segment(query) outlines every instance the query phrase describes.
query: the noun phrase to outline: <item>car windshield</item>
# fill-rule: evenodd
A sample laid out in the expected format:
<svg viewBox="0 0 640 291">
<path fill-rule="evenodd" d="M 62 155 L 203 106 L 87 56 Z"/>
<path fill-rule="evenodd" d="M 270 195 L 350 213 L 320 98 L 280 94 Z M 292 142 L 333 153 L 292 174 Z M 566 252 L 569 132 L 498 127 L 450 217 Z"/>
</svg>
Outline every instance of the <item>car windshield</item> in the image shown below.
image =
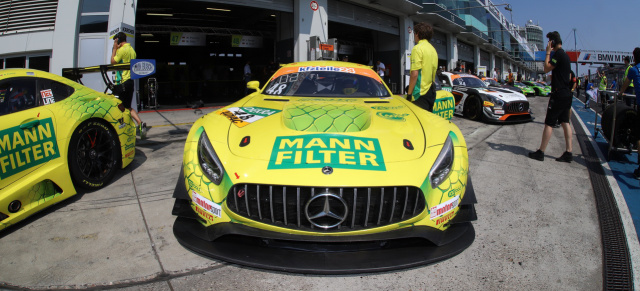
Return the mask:
<svg viewBox="0 0 640 291">
<path fill-rule="evenodd" d="M 515 85 L 525 87 L 526 87 L 528 86 L 522 83 L 516 82 Z"/>
<path fill-rule="evenodd" d="M 463 76 L 461 75 L 460 77 L 453 80 L 453 85 L 457 85 L 470 87 L 475 88 L 484 88 L 488 87 L 481 79 L 469 75 L 467 76 Z"/>
<path fill-rule="evenodd" d="M 280 69 L 286 72 L 295 70 L 296 72 L 280 74 L 276 73 L 275 75 L 265 87 L 263 94 L 267 95 L 288 96 L 313 97 L 343 97 L 352 98 L 375 97 L 391 97 L 390 93 L 381 81 L 365 75 L 357 74 L 355 69 L 348 68 L 320 67 L 314 68 L 323 68 L 346 69 L 346 72 L 340 71 L 320 70 L 300 71 L 305 68 L 289 68 Z M 376 74 L 372 70 L 371 74 Z"/>
<path fill-rule="evenodd" d="M 488 83 L 489 86 L 495 86 L 497 87 L 502 86 L 498 82 L 492 79 L 487 79 L 486 78 L 485 83 Z"/>
</svg>

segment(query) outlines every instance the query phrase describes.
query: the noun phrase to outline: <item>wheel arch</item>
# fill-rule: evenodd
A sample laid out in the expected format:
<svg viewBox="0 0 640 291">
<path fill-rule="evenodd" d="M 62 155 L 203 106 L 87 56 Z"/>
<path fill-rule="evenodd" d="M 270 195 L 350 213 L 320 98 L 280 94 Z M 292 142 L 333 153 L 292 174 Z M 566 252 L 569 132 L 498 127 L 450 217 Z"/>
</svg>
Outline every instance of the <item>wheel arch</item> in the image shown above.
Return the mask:
<svg viewBox="0 0 640 291">
<path fill-rule="evenodd" d="M 124 152 L 125 150 L 120 141 L 117 128 L 114 127 L 114 125 L 103 118 L 95 116 L 88 116 L 90 117 L 79 120 L 78 123 L 73 126 L 69 134 L 68 139 L 69 143 L 66 148 L 67 154 L 67 162 L 69 162 L 70 156 L 69 152 L 71 148 L 70 143 L 72 139 L 73 135 L 79 127 L 89 122 L 94 121 L 101 123 L 111 130 L 115 133 L 117 145 L 119 149 L 119 157 L 117 157 L 117 168 L 122 168 L 122 160 L 125 154 Z"/>
</svg>

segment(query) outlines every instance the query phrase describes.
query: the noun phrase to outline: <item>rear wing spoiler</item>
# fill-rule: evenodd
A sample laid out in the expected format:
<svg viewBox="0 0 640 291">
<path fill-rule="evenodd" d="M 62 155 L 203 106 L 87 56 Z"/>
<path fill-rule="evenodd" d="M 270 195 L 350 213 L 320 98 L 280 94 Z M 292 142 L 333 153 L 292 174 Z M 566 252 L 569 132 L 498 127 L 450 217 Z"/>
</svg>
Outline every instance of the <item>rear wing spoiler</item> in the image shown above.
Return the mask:
<svg viewBox="0 0 640 291">
<path fill-rule="evenodd" d="M 107 87 L 108 88 L 104 91 L 109 90 L 113 90 L 114 85 L 108 77 L 107 72 L 111 71 L 130 70 L 130 63 L 124 63 L 120 64 L 101 65 L 88 67 L 78 68 L 62 68 L 62 76 L 69 79 L 82 84 L 81 79 L 84 73 L 93 73 L 100 72 L 103 80 Z"/>
</svg>

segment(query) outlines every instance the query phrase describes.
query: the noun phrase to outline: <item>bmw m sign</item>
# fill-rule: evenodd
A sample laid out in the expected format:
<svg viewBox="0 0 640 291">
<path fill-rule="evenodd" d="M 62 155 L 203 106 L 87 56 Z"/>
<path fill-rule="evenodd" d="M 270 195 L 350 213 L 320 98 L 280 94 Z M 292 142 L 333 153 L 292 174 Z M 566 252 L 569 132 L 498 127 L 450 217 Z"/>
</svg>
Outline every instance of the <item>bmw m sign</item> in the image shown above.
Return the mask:
<svg viewBox="0 0 640 291">
<path fill-rule="evenodd" d="M 152 75 L 156 72 L 156 63 L 154 59 L 133 59 L 130 64 L 131 68 L 131 79 L 137 79 Z"/>
</svg>

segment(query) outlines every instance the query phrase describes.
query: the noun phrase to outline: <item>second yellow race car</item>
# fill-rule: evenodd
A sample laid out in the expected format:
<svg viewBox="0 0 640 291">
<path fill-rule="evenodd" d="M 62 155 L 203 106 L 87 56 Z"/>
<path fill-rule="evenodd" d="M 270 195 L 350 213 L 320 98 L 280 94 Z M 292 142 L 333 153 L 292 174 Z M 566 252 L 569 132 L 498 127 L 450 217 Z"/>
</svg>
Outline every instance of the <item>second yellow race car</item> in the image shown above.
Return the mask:
<svg viewBox="0 0 640 291">
<path fill-rule="evenodd" d="M 49 73 L 31 69 L 0 69 L 0 231 L 41 210 L 76 194 L 76 186 L 91 189 L 101 188 L 113 177 L 117 170 L 130 164 L 135 154 L 136 131 L 128 110 L 124 108 L 119 100 L 111 95 L 101 93 L 65 78 Z"/>
<path fill-rule="evenodd" d="M 234 263 L 282 271 L 325 274 L 338 274 L 383 271 L 432 263 L 459 254 L 473 242 L 475 234 L 471 221 L 476 219 L 474 207 L 476 200 L 470 177 L 466 144 L 461 132 L 452 122 L 419 108 L 401 96 L 393 96 L 378 75 L 368 67 L 352 63 L 324 61 L 291 63 L 278 70 L 261 90 L 256 80 L 247 86 L 258 91 L 235 103 L 204 116 L 194 123 L 186 141 L 182 168 L 174 194 L 175 236 L 182 245 L 199 254 Z M 443 91 L 433 110 L 453 110 L 453 98 Z"/>
</svg>

